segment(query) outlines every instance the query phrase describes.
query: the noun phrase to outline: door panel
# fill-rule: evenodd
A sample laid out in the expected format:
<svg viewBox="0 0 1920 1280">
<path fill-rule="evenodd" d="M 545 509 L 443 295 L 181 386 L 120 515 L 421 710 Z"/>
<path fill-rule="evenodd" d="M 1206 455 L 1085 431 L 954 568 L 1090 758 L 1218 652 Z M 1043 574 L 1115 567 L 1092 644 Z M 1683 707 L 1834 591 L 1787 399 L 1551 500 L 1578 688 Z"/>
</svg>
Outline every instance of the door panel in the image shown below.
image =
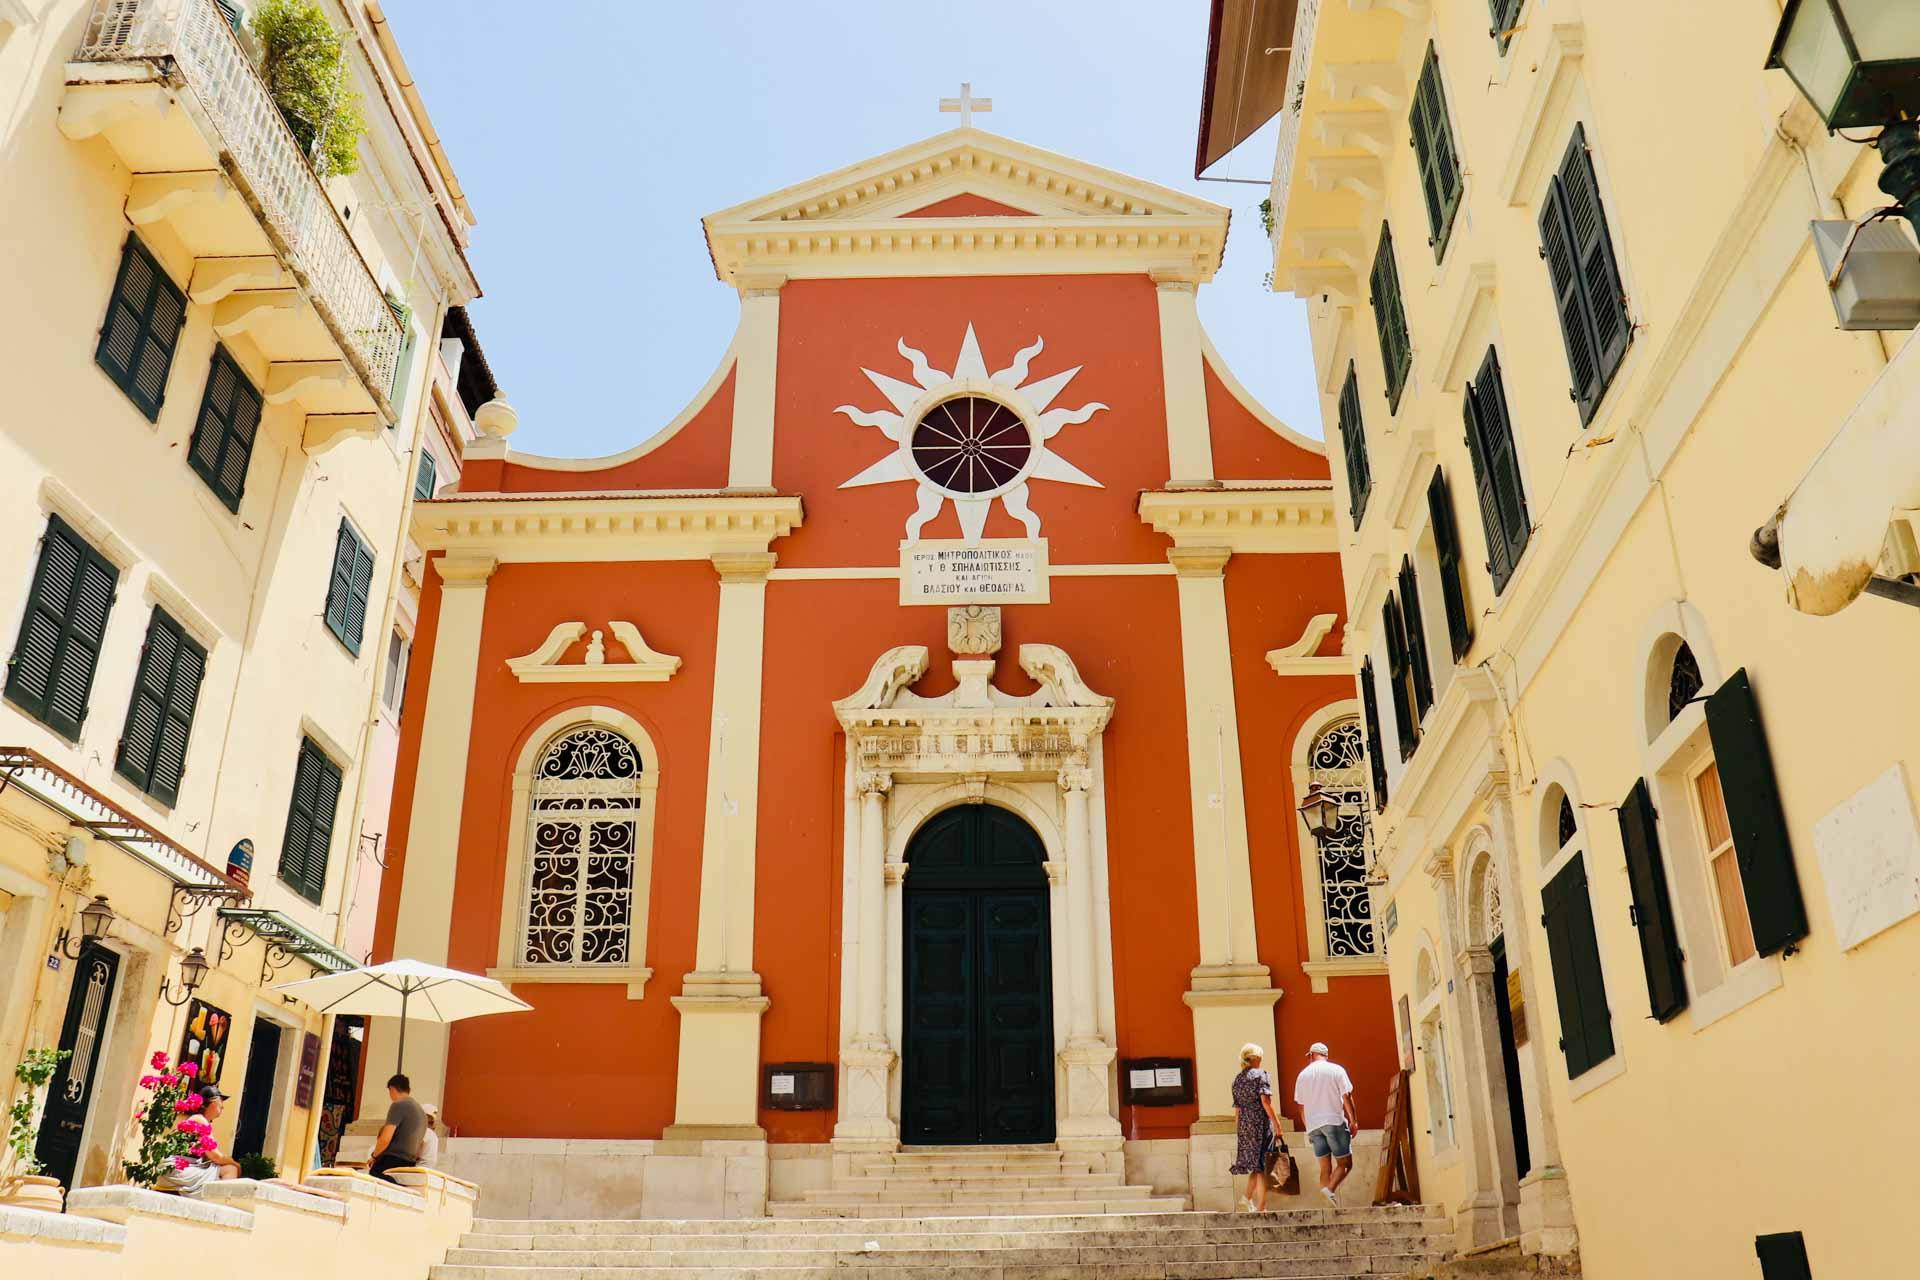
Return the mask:
<svg viewBox="0 0 1920 1280">
<path fill-rule="evenodd" d="M 72 1186 L 116 986 L 119 955 L 109 950 L 89 944 L 80 952 L 58 1047 L 70 1053 L 52 1079 L 35 1150 L 44 1175 L 59 1179 L 67 1188 Z"/>
<path fill-rule="evenodd" d="M 907 1027 L 903 1081 L 908 1141 L 941 1144 L 967 1141 L 976 1107 L 973 1022 L 975 983 L 974 937 L 977 908 L 973 895 L 963 890 L 936 890 L 907 897 L 906 995 Z"/>
<path fill-rule="evenodd" d="M 253 1026 L 233 1145 L 235 1157 L 263 1152 L 274 1099 L 274 1088 L 281 1042 L 281 1028 L 270 1020 L 256 1016 Z"/>
</svg>

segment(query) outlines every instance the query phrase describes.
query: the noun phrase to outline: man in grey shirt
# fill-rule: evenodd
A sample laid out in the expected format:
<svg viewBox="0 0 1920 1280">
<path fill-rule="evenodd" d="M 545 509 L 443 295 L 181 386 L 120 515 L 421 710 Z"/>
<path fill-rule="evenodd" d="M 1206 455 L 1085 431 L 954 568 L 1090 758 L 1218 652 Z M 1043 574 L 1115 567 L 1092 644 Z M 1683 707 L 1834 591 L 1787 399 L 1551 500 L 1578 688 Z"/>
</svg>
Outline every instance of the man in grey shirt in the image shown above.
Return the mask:
<svg viewBox="0 0 1920 1280">
<path fill-rule="evenodd" d="M 390 1169 L 413 1167 L 416 1163 L 427 1122 L 426 1111 L 410 1096 L 410 1080 L 405 1074 L 395 1074 L 386 1082 L 390 1107 L 375 1144 L 368 1171 L 374 1176 L 391 1182 Z"/>
</svg>

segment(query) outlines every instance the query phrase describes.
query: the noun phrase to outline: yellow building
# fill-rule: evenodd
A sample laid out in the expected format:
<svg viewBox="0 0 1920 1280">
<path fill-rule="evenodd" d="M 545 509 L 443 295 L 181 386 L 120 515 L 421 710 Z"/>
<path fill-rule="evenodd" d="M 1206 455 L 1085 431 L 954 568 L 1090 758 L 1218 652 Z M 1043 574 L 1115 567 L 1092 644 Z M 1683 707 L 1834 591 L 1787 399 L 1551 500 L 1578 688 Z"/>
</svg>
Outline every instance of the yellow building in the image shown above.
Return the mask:
<svg viewBox="0 0 1920 1280">
<path fill-rule="evenodd" d="M 1344 648 L 1360 671 L 1377 803 L 1374 912 L 1386 935 L 1423 1195 L 1448 1207 L 1463 1249 L 1517 1236 L 1529 1252 L 1579 1253 L 1589 1276 L 1787 1277 L 1801 1247 L 1816 1277 L 1910 1275 L 1911 1243 L 1901 1240 L 1920 1053 L 1912 1012 L 1920 949 L 1913 612 L 1882 598 L 1834 612 L 1871 580 L 1909 575 L 1895 538 L 1915 503 L 1912 435 L 1920 357 L 1904 333 L 1840 332 L 1808 222 L 1858 217 L 1883 204 L 1876 152 L 1832 135 L 1784 74 L 1764 70 L 1782 6 L 1717 0 L 1494 0 L 1457 0 L 1216 2 L 1200 162 L 1208 165 L 1277 113 L 1280 133 L 1271 196 L 1274 287 L 1305 300 L 1334 473 L 1349 616 Z M 1748 541 L 1790 493 L 1777 533 L 1788 582 L 1756 562 Z"/>
<path fill-rule="evenodd" d="M 353 173 L 319 177 L 256 74 L 248 5 L 198 0 L 34 0 L 0 6 L 0 182 L 7 307 L 0 320 L 0 639 L 9 654 L 0 718 L 0 1066 L 8 1085 L 23 1049 L 56 1044 L 73 1052 L 52 1088 L 39 1151 L 51 1171 L 75 1188 L 117 1178 L 142 1065 L 155 1050 L 194 1056 L 235 1100 L 215 1129 L 224 1150 L 306 1167 L 327 1083 L 325 1023 L 263 987 L 345 965 L 360 813 L 386 807 L 370 757 L 402 573 L 408 513 L 426 455 L 457 451 L 458 435 L 435 441 L 429 405 L 454 385 L 439 351 L 447 309 L 478 293 L 463 252 L 471 216 L 377 4 L 357 0 L 324 8 L 346 40 L 344 87 L 358 94 L 366 124 Z M 246 841 L 255 853 L 249 882 L 231 852 Z"/>
</svg>

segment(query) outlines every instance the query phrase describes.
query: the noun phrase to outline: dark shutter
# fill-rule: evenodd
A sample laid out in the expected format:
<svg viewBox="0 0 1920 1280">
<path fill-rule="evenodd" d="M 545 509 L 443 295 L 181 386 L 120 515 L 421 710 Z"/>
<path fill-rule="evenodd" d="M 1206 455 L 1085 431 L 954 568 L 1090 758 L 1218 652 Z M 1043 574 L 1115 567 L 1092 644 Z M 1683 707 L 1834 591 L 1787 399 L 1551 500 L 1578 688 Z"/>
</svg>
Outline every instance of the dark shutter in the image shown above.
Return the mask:
<svg viewBox="0 0 1920 1280">
<path fill-rule="evenodd" d="M 1350 361 L 1349 370 L 1340 395 L 1338 416 L 1350 494 L 1352 522 L 1356 530 L 1361 525 L 1370 493 L 1371 479 L 1354 364 Z"/>
<path fill-rule="evenodd" d="M 437 478 L 437 464 L 432 454 L 423 451 L 420 458 L 414 489 L 415 499 L 431 499 L 434 495 Z"/>
<path fill-rule="evenodd" d="M 174 351 L 187 306 L 185 296 L 136 236 L 129 236 L 124 247 L 122 260 L 96 350 L 96 361 L 150 421 L 158 418 Z"/>
<path fill-rule="evenodd" d="M 1386 380 L 1386 394 L 1391 412 L 1396 412 L 1411 365 L 1410 341 L 1393 248 L 1390 226 L 1383 222 L 1375 259 L 1372 267 L 1370 303 L 1376 322 Z"/>
<path fill-rule="evenodd" d="M 344 518 L 339 529 L 324 617 L 328 628 L 356 657 L 360 653 L 371 593 L 374 561 L 372 552 Z"/>
<path fill-rule="evenodd" d="M 1579 407 L 1583 425 L 1591 420 L 1631 340 L 1631 324 L 1583 124 L 1576 128 L 1558 175 L 1553 178 L 1540 218 L 1543 257 L 1547 260 L 1572 376 L 1571 395 Z"/>
<path fill-rule="evenodd" d="M 1386 763 L 1382 743 L 1374 671 L 1370 658 L 1363 661 L 1359 678 L 1364 714 L 1367 750 L 1376 811 L 1384 811 L 1388 802 L 1388 785 Z"/>
<path fill-rule="evenodd" d="M 1762 956 L 1775 953 L 1807 936 L 1809 928 L 1770 754 L 1747 673 L 1741 668 L 1706 700 L 1706 717 L 1742 879 L 1756 950 Z"/>
<path fill-rule="evenodd" d="M 1401 759 L 1405 761 L 1411 758 L 1418 746 L 1418 722 L 1411 705 L 1407 641 L 1399 601 L 1389 592 L 1383 607 L 1382 622 L 1387 644 L 1389 678 Z"/>
<path fill-rule="evenodd" d="M 301 741 L 279 871 L 281 879 L 304 897 L 317 904 L 324 894 L 331 838 L 342 780 L 341 771 L 310 738 Z"/>
<path fill-rule="evenodd" d="M 1430 657 L 1425 635 L 1416 574 L 1410 558 L 1405 557 L 1398 575 L 1410 674 L 1417 719 L 1422 721 L 1433 703 L 1433 684 Z"/>
<path fill-rule="evenodd" d="M 1686 1008 L 1689 1000 L 1675 915 L 1671 903 L 1654 808 L 1645 781 L 1638 779 L 1619 809 L 1618 815 L 1633 902 L 1632 918 L 1637 931 L 1648 987 L 1652 1017 L 1664 1024 Z"/>
<path fill-rule="evenodd" d="M 1496 40 L 1499 51 L 1504 55 L 1513 37 L 1509 33 L 1516 27 L 1519 13 L 1525 0 L 1490 0 L 1492 23 L 1489 35 Z"/>
<path fill-rule="evenodd" d="M 1416 152 L 1430 230 L 1429 245 L 1434 248 L 1436 261 L 1443 257 L 1464 186 L 1448 115 L 1435 46 L 1430 43 L 1416 88 L 1410 122 L 1410 137 Z"/>
<path fill-rule="evenodd" d="M 1440 571 L 1442 597 L 1449 630 L 1450 652 L 1455 662 L 1462 661 L 1472 645 L 1473 629 L 1466 601 L 1464 573 L 1460 541 L 1448 484 L 1443 469 L 1436 468 L 1428 487 L 1428 500 Z"/>
<path fill-rule="evenodd" d="M 1487 566 L 1497 594 L 1504 589 L 1530 538 L 1530 524 L 1497 351 L 1490 347 L 1474 381 L 1465 390 L 1467 434 L 1488 548 Z"/>
<path fill-rule="evenodd" d="M 56 515 L 48 523 L 15 650 L 9 664 L 4 696 L 64 737 L 77 740 L 86 716 L 91 686 L 118 579 L 118 569 Z"/>
<path fill-rule="evenodd" d="M 238 511 L 244 490 L 250 457 L 262 411 L 262 397 L 224 347 L 216 347 L 189 451 L 189 464 L 231 511 Z"/>
<path fill-rule="evenodd" d="M 1613 1055 L 1614 1046 L 1604 981 L 1599 956 L 1583 854 L 1577 854 L 1542 890 L 1543 923 L 1547 936 L 1561 1026 L 1560 1044 L 1565 1056 L 1570 1080 Z"/>
<path fill-rule="evenodd" d="M 181 625 L 157 607 L 152 613 L 116 761 L 116 771 L 162 803 L 172 805 L 177 799 L 200 686 L 206 666 L 206 650 L 185 634 Z"/>
<path fill-rule="evenodd" d="M 1755 1241 L 1756 1251 L 1761 1267 L 1762 1280 L 1813 1280 L 1802 1232 L 1790 1232 L 1758 1236 Z"/>
</svg>

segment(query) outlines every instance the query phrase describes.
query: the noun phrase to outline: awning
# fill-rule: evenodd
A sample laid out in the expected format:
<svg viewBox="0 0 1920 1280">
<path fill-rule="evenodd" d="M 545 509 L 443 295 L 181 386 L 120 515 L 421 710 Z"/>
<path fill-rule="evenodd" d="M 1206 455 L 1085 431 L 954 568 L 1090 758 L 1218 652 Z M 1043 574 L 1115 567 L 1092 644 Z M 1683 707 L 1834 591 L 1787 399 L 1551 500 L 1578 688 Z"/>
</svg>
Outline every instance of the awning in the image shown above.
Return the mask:
<svg viewBox="0 0 1920 1280">
<path fill-rule="evenodd" d="M 244 933 L 250 933 L 287 957 L 299 956 L 316 969 L 331 973 L 345 972 L 359 967 L 350 956 L 276 909 L 221 908 L 217 914 L 226 927 L 226 938 L 222 945 L 222 960 L 230 955 L 234 945 L 244 941 Z M 269 967 L 276 969 L 282 966 L 277 964 Z"/>
<path fill-rule="evenodd" d="M 1865 590 L 1898 598 L 1913 588 L 1876 577 L 1890 523 L 1901 512 L 1920 508 L 1920 343 L 1907 340 L 1769 523 L 1756 534 L 1756 554 L 1771 553 L 1776 542 L 1779 566 L 1786 577 L 1789 602 L 1799 611 L 1819 615 L 1836 614 Z"/>
<path fill-rule="evenodd" d="M 1276 115 L 1283 108 L 1289 81 L 1290 45 L 1300 0 L 1212 0 L 1195 169 L 1196 178 Z"/>
</svg>

